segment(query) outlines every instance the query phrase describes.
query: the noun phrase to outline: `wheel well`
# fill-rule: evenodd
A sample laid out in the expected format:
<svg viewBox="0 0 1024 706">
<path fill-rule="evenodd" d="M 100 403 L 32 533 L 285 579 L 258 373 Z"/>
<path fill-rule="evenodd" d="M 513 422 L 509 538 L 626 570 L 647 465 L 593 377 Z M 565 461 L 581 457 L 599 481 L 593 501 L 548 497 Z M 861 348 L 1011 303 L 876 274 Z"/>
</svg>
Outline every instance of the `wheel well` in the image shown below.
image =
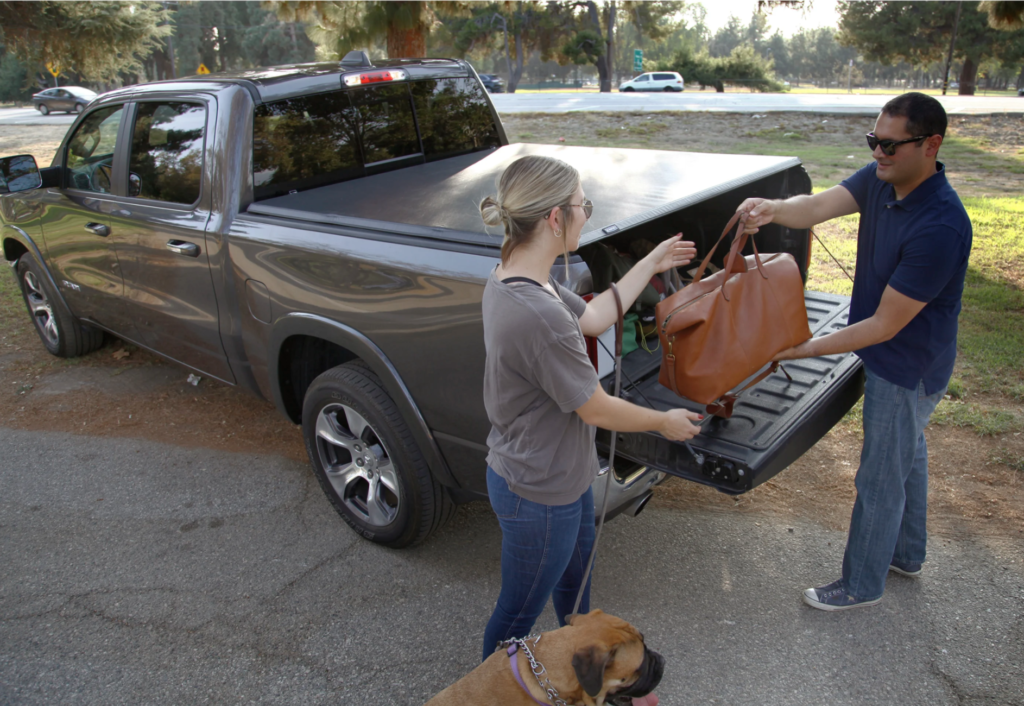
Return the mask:
<svg viewBox="0 0 1024 706">
<path fill-rule="evenodd" d="M 283 342 L 278 361 L 278 370 L 282 399 L 289 418 L 296 423 L 300 423 L 303 403 L 306 391 L 314 379 L 327 370 L 358 358 L 355 354 L 341 346 L 326 340 L 310 336 L 291 336 Z"/>
<path fill-rule="evenodd" d="M 3 242 L 3 248 L 4 256 L 7 261 L 12 262 L 18 259 L 28 251 L 25 245 L 13 238 L 6 238 Z"/>
</svg>

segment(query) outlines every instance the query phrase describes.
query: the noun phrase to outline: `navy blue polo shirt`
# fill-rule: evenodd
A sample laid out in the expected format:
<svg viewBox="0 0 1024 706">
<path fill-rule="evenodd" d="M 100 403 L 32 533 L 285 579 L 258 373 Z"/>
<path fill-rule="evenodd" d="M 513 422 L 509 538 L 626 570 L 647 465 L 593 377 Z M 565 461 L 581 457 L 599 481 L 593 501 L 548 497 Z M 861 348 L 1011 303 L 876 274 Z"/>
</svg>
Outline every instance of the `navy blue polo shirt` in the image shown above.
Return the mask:
<svg viewBox="0 0 1024 706">
<path fill-rule="evenodd" d="M 901 200 L 896 199 L 894 187 L 876 177 L 876 164 L 872 162 L 841 183 L 858 203 L 860 214 L 856 270 L 849 320 L 850 325 L 871 317 L 876 311 L 886 286 L 927 305 L 891 340 L 854 351 L 871 371 L 891 383 L 910 389 L 916 389 L 920 381 L 924 381 L 926 394 L 933 394 L 946 386 L 952 373 L 956 354 L 957 322 L 972 240 L 972 226 L 960 199 L 948 182 L 942 163 L 937 163 L 938 171 Z"/>
</svg>

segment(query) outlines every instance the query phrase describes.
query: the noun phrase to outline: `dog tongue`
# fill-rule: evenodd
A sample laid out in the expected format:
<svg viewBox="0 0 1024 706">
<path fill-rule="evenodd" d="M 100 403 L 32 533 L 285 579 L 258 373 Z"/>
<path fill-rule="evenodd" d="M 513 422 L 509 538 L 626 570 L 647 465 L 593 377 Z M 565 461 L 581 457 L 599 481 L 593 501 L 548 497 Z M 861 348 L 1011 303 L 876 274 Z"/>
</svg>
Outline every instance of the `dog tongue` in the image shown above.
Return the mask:
<svg viewBox="0 0 1024 706">
<path fill-rule="evenodd" d="M 634 697 L 632 700 L 632 706 L 658 706 L 659 700 L 657 696 L 653 693 L 652 693 L 642 697 Z"/>
</svg>

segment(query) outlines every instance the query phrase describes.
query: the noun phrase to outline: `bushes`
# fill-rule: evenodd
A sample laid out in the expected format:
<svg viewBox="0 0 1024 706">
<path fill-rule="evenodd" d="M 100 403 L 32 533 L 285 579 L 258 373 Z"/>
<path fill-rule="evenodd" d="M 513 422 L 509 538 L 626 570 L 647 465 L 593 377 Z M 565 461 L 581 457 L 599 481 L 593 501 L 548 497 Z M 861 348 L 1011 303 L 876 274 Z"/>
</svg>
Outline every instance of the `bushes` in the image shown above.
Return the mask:
<svg viewBox="0 0 1024 706">
<path fill-rule="evenodd" d="M 742 86 L 758 91 L 781 91 L 785 87 L 775 79 L 772 60 L 761 57 L 752 47 L 744 45 L 734 48 L 728 57 L 711 57 L 705 48 L 695 54 L 688 48 L 681 49 L 670 62 L 662 62 L 655 70 L 678 71 L 687 83 L 698 83 L 701 87 L 712 86 L 718 92 L 723 92 L 725 84 Z"/>
</svg>

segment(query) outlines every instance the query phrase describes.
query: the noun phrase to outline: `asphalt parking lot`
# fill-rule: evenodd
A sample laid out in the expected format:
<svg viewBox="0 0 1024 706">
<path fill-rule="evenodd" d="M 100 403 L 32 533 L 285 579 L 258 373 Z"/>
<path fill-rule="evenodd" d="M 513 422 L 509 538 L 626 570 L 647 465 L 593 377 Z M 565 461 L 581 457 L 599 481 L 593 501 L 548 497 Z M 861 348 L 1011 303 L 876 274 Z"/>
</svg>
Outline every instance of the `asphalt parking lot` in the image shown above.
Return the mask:
<svg viewBox="0 0 1024 706">
<path fill-rule="evenodd" d="M 483 628 L 499 586 L 499 530 L 487 505 L 462 507 L 454 522 L 419 549 L 386 550 L 356 537 L 334 514 L 305 464 L 276 457 L 226 453 L 140 441 L 4 429 L 0 437 L 0 566 L 0 704 L 362 703 L 416 705 L 475 667 Z M 664 704 L 1024 704 L 1024 555 L 1018 541 L 984 536 L 933 537 L 926 572 L 917 581 L 893 576 L 880 606 L 837 614 L 820 613 L 800 604 L 800 589 L 834 578 L 845 536 L 813 524 L 703 511 L 686 513 L 655 508 L 634 519 L 616 519 L 604 533 L 594 584 L 594 605 L 634 622 L 668 662 L 659 694 Z M 555 627 L 550 612 L 539 627 Z"/>
</svg>

